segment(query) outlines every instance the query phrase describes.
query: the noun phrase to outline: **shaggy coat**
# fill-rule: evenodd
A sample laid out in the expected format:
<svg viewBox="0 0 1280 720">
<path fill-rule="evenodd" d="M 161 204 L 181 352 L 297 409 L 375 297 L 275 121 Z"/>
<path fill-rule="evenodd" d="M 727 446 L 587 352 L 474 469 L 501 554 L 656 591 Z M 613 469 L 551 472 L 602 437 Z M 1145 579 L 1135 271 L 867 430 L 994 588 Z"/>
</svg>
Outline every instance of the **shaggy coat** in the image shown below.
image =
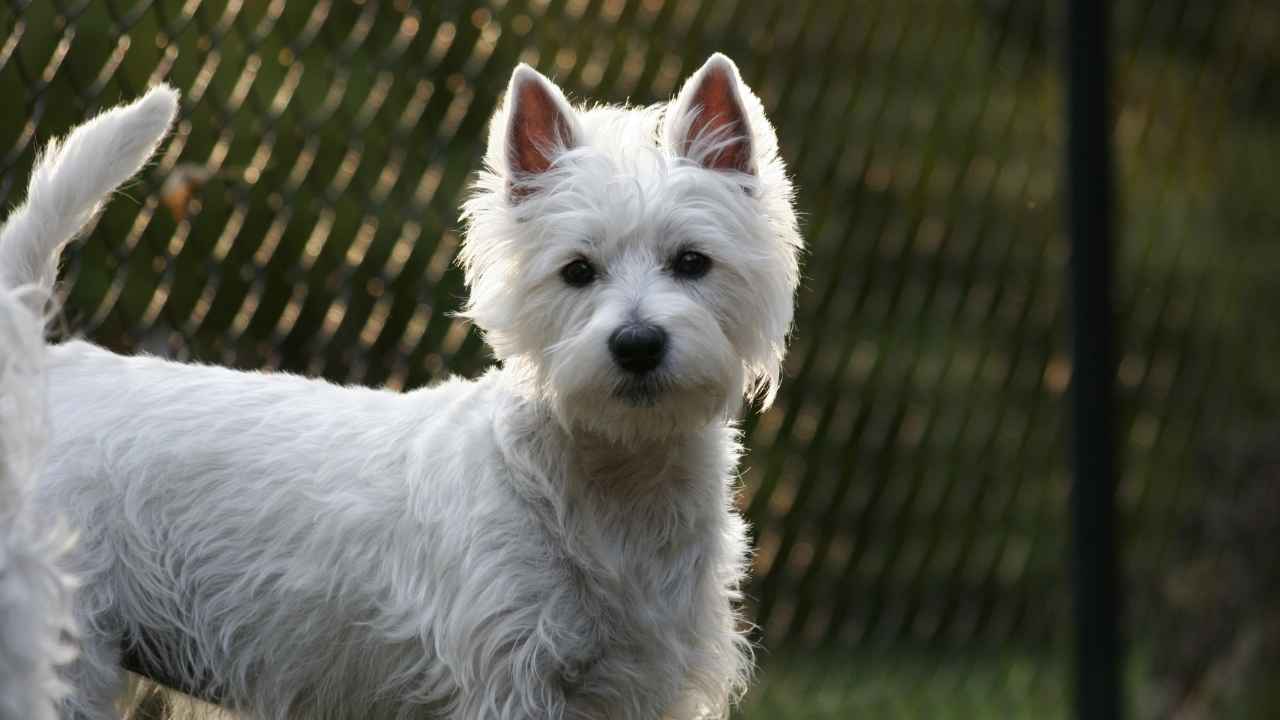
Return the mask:
<svg viewBox="0 0 1280 720">
<path fill-rule="evenodd" d="M 227 707 L 261 718 L 639 719 L 720 717 L 745 688 L 752 662 L 736 606 L 747 563 L 746 526 L 733 507 L 739 446 L 734 420 L 746 395 L 772 399 L 791 322 L 800 243 L 791 195 L 772 129 L 731 61 L 717 54 L 694 76 L 671 107 L 573 109 L 550 80 L 521 65 L 493 124 L 487 165 L 467 206 L 463 261 L 471 294 L 466 313 L 484 334 L 502 365 L 475 380 L 456 379 L 408 393 L 333 385 L 319 380 L 121 356 L 78 340 L 49 349 L 53 452 L 38 498 L 45 508 L 67 516 L 79 535 L 67 567 L 82 583 L 74 609 L 83 641 L 66 715 L 106 719 L 122 689 L 121 648 L 129 648 L 189 688 L 219 696 Z M 136 124 L 88 153 L 48 155 L 36 175 L 73 194 L 102 196 L 111 188 L 85 178 L 128 177 L 143 160 L 110 151 L 133 140 L 154 146 L 174 113 L 174 93 L 162 87 L 123 111 Z M 34 190 L 0 247 L 0 269 L 29 282 L 50 283 L 58 249 L 84 219 L 46 227 L 42 214 L 60 215 Z M 642 376 L 620 370 L 610 338 L 619 326 L 637 321 L 662 329 L 666 351 L 656 369 Z M 673 264 L 692 253 L 710 263 L 697 277 Z M 590 282 L 567 282 L 566 266 L 590 267 Z"/>
</svg>

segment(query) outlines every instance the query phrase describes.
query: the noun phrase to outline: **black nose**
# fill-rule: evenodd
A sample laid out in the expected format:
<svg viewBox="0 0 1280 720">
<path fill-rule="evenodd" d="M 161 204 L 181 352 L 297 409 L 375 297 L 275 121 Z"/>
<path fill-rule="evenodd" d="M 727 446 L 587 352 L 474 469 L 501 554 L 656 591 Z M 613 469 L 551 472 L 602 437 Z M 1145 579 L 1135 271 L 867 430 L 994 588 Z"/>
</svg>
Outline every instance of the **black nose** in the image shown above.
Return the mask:
<svg viewBox="0 0 1280 720">
<path fill-rule="evenodd" d="M 638 374 L 649 372 L 658 366 L 662 359 L 666 345 L 666 334 L 659 326 L 640 323 L 630 323 L 619 328 L 609 337 L 608 346 L 617 364 L 626 371 Z"/>
</svg>

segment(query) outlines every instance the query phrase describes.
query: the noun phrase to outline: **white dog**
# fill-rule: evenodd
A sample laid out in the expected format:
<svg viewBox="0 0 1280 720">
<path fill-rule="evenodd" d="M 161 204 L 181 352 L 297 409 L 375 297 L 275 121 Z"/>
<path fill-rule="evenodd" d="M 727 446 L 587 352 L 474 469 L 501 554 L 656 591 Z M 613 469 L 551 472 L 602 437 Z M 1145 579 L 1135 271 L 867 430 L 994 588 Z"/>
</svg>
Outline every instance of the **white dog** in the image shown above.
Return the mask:
<svg viewBox="0 0 1280 720">
<path fill-rule="evenodd" d="M 716 54 L 692 77 L 669 107 L 573 109 L 555 85 L 525 65 L 517 68 L 492 127 L 485 171 L 465 208 L 466 240 L 461 256 L 471 294 L 465 314 L 481 329 L 502 365 L 475 381 L 458 380 L 403 394 L 305 379 L 121 356 L 80 341 L 49 349 L 53 444 L 41 502 L 68 517 L 80 535 L 69 568 L 81 581 L 75 609 L 82 643 L 68 715 L 107 718 L 122 687 L 121 648 L 188 688 L 217 697 L 227 707 L 261 718 L 688 718 L 722 716 L 745 687 L 752 662 L 735 605 L 747 566 L 745 524 L 734 510 L 735 467 L 740 450 L 733 421 L 747 396 L 772 400 L 792 318 L 801 239 L 774 132 L 731 61 Z M 48 284 L 58 248 L 84 219 L 40 188 L 73 197 L 101 195 L 141 161 L 114 148 L 121 143 L 155 144 L 174 112 L 173 91 L 161 88 L 119 112 L 127 125 L 112 137 L 67 144 L 40 164 L 29 203 L 16 212 L 0 242 L 0 273 Z"/>
</svg>

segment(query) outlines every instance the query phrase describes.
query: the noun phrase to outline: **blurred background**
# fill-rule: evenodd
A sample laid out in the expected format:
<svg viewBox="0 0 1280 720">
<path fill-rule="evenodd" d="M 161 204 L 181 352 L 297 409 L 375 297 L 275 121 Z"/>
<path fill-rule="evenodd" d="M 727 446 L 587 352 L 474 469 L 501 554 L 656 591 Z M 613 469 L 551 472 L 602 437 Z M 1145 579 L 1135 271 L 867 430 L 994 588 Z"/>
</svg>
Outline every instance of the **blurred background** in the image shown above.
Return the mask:
<svg viewBox="0 0 1280 720">
<path fill-rule="evenodd" d="M 470 326 L 451 316 L 465 292 L 457 267 L 458 204 L 481 155 L 486 124 L 516 62 L 527 61 L 558 81 L 573 98 L 643 104 L 667 99 L 713 50 L 729 53 L 767 106 L 798 188 L 809 250 L 783 393 L 767 413 L 749 418 L 742 504 L 754 525 L 757 553 L 748 609 L 759 631 L 761 675 L 740 712 L 742 718 L 1065 718 L 1071 710 L 1066 392 L 1070 377 L 1062 197 L 1064 126 L 1060 6 L 1026 0 L 442 0 L 0 0 L 0 207 L 17 204 L 37 146 L 89 115 L 164 79 L 184 91 L 180 123 L 166 150 L 66 257 L 66 326 L 116 350 L 323 376 L 338 381 L 405 389 L 480 370 L 492 360 Z M 1280 553 L 1280 372 L 1280 243 L 1280 5 L 1264 0 L 1116 0 L 1113 7 L 1115 144 L 1119 217 L 1116 282 L 1122 538 L 1128 648 L 1124 686 L 1131 716 L 1145 718 L 1264 718 L 1280 713 Z"/>
</svg>

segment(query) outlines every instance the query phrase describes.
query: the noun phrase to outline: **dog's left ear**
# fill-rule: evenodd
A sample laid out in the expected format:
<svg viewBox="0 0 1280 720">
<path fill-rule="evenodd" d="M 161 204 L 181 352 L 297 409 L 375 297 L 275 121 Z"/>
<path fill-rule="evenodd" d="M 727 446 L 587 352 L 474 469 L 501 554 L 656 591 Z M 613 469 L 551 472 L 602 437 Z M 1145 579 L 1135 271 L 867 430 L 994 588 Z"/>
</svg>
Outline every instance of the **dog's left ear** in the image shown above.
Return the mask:
<svg viewBox="0 0 1280 720">
<path fill-rule="evenodd" d="M 709 169 L 755 174 L 752 133 L 743 99 L 743 92 L 749 92 L 742 83 L 738 69 L 731 59 L 720 53 L 714 53 L 685 84 L 668 112 L 666 123 L 666 142 L 676 154 L 690 159 Z"/>
</svg>

